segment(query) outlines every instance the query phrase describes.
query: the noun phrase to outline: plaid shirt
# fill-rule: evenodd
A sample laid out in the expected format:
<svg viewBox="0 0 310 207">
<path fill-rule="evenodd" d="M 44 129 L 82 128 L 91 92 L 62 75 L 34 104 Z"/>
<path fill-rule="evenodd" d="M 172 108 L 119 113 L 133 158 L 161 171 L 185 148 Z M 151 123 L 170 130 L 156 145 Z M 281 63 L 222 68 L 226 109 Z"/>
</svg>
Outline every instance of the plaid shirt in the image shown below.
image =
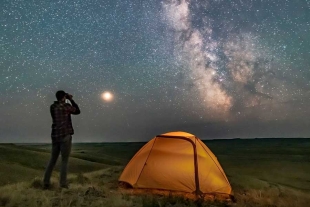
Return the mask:
<svg viewBox="0 0 310 207">
<path fill-rule="evenodd" d="M 80 110 L 77 104 L 72 100 L 71 101 L 70 101 L 72 105 L 68 103 L 56 101 L 50 106 L 50 111 L 52 118 L 53 121 L 52 126 L 52 130 L 51 137 L 53 142 L 61 142 L 66 135 L 73 135 L 74 133 L 73 126 L 72 128 L 71 114 L 75 115 L 80 114 Z"/>
</svg>

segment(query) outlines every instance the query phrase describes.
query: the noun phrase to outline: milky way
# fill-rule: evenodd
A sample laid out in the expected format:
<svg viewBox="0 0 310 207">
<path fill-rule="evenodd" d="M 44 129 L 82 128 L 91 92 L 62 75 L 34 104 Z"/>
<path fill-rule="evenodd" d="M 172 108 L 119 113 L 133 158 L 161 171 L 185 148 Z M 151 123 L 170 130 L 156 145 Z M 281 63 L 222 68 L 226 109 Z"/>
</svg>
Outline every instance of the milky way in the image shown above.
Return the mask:
<svg viewBox="0 0 310 207">
<path fill-rule="evenodd" d="M 54 100 L 54 94 L 59 88 L 72 94 L 81 108 L 81 115 L 73 118 L 76 133 L 74 141 L 146 141 L 157 134 L 175 130 L 187 131 L 203 138 L 264 137 L 309 137 L 310 72 L 309 68 L 310 62 L 310 3 L 306 1 L 235 0 L 231 1 L 172 0 L 158 1 L 55 1 L 35 2 L 7 0 L 1 2 L 0 23 L 0 97 L 0 142 L 49 142 L 51 119 L 49 113 L 49 106 Z M 112 91 L 114 101 L 104 102 L 101 95 L 105 91 Z"/>
</svg>

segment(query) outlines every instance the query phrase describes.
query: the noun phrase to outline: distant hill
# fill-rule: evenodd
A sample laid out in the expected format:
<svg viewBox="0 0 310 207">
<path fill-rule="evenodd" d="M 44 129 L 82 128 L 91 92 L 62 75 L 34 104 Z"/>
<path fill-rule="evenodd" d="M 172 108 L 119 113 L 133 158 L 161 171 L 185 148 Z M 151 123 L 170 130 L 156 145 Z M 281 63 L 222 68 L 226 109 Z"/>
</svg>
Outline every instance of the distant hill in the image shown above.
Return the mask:
<svg viewBox="0 0 310 207">
<path fill-rule="evenodd" d="M 0 144 L 0 181 L 0 185 L 3 185 L 16 182 L 28 180 L 32 179 L 37 176 L 42 177 L 46 166 L 49 160 L 50 156 L 50 151 L 38 148 L 34 148 L 14 145 L 10 144 Z M 84 160 L 82 155 L 81 158 L 71 157 L 69 163 L 70 169 L 69 173 L 78 173 L 89 172 L 106 168 L 107 164 L 96 162 L 88 161 L 86 155 Z M 55 168 L 57 172 L 59 168 L 60 158 Z"/>
</svg>

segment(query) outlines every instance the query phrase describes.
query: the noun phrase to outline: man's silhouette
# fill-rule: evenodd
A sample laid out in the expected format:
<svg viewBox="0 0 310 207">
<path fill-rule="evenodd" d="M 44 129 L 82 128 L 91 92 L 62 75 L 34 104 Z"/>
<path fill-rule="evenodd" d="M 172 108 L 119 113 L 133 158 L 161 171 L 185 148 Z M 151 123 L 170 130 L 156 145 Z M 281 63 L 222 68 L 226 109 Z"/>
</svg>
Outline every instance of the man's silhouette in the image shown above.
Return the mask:
<svg viewBox="0 0 310 207">
<path fill-rule="evenodd" d="M 80 114 L 80 110 L 77 104 L 72 99 L 73 96 L 63 91 L 57 91 L 56 94 L 57 101 L 54 102 L 50 107 L 50 112 L 53 120 L 51 137 L 52 139 L 52 146 L 51 157 L 48 165 L 46 169 L 43 182 L 44 184 L 44 188 L 46 189 L 50 187 L 50 178 L 54 167 L 61 152 L 61 158 L 62 158 L 60 174 L 60 187 L 64 188 L 68 188 L 67 177 L 67 166 L 69 157 L 71 150 L 72 136 L 74 133 L 73 126 L 72 128 L 71 114 L 77 115 Z M 71 103 L 71 104 L 65 102 L 67 98 Z"/>
</svg>

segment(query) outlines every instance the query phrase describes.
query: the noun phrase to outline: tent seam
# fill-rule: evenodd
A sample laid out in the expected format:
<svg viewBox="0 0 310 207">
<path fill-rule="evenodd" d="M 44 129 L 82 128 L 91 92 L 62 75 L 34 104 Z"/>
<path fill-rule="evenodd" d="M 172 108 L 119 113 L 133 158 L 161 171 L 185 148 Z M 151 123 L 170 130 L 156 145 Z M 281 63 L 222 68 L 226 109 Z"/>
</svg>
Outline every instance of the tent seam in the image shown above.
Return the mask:
<svg viewBox="0 0 310 207">
<path fill-rule="evenodd" d="M 185 140 L 191 143 L 193 148 L 194 156 L 194 162 L 195 180 L 196 189 L 195 192 L 196 194 L 200 194 L 201 193 L 199 180 L 198 160 L 197 148 L 196 144 L 196 140 L 195 138 L 195 142 L 189 138 L 188 137 L 178 136 L 173 136 L 159 135 L 155 137 L 157 137 L 177 139 L 180 139 Z M 192 137 L 196 138 L 195 136 Z"/>
<path fill-rule="evenodd" d="M 220 169 L 218 165 L 216 163 L 212 157 L 211 155 L 210 157 L 210 155 L 205 148 L 201 145 L 202 147 L 212 160 L 215 165 L 216 165 L 218 169 L 221 173 L 227 182 L 227 183 L 230 187 L 230 184 L 227 178 Z M 198 138 L 196 137 L 195 137 L 196 139 Z"/>
<path fill-rule="evenodd" d="M 130 163 L 133 162 L 134 158 L 140 154 L 147 145 L 147 143 L 141 148 L 140 149 L 131 159 L 127 164 L 125 168 L 124 167 L 124 171 L 127 167 L 127 165 L 128 167 Z M 131 185 L 130 182 L 129 184 Z M 120 179 L 119 181 L 121 181 Z"/>
<path fill-rule="evenodd" d="M 147 158 L 144 164 L 138 177 L 135 183 L 135 185 L 138 181 L 144 169 L 144 167 L 145 167 L 151 153 L 157 139 L 157 137 L 155 137 L 154 144 L 153 142 L 152 148 L 151 148 Z"/>
</svg>

